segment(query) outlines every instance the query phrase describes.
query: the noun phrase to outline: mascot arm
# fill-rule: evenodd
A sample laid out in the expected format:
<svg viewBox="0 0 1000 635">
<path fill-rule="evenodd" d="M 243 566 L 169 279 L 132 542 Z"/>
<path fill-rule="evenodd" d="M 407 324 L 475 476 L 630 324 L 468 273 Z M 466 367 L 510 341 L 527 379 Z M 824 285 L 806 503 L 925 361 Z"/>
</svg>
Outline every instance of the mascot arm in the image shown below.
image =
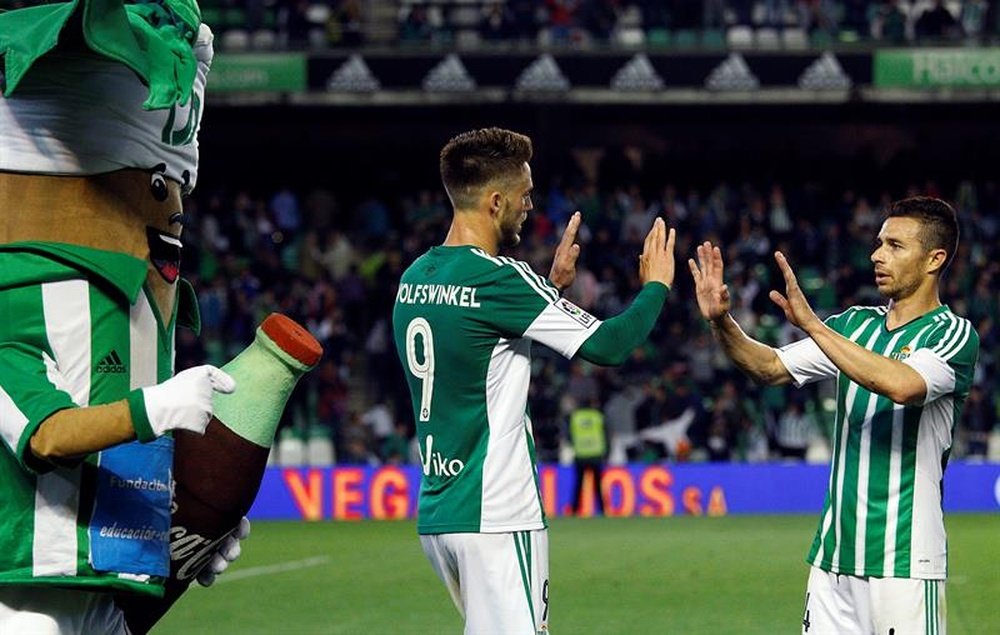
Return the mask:
<svg viewBox="0 0 1000 635">
<path fill-rule="evenodd" d="M 42 422 L 30 440 L 30 449 L 34 458 L 43 462 L 61 465 L 71 464 L 92 453 L 135 439 L 136 435 L 127 400 L 122 400 L 114 403 L 91 407 L 69 408 L 55 413 Z"/>
<path fill-rule="evenodd" d="M 211 418 L 213 407 L 213 396 L 216 392 L 226 394 L 235 391 L 235 381 L 223 371 L 208 364 L 188 369 L 157 385 L 132 391 L 126 399 L 106 405 L 63 409 L 44 420 L 30 440 L 30 447 L 34 458 L 51 463 L 64 463 L 137 438 L 144 443 L 174 430 L 185 430 L 203 434 Z"/>
</svg>

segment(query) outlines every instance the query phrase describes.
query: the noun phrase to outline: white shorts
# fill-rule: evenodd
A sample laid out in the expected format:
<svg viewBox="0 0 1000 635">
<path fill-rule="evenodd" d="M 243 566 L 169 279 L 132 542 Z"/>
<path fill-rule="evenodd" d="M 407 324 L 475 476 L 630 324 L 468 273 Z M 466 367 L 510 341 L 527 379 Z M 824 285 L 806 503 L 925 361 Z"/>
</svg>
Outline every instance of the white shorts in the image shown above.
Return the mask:
<svg viewBox="0 0 1000 635">
<path fill-rule="evenodd" d="M 548 632 L 548 548 L 547 530 L 493 534 L 467 533 L 420 535 L 423 549 L 436 573 L 445 584 L 455 604 L 465 620 L 465 635 L 534 635 Z"/>
<path fill-rule="evenodd" d="M 123 612 L 115 604 L 111 594 L 37 586 L 0 586 L 0 634 L 65 635 L 89 635 L 97 633 L 104 635 L 128 635 Z"/>
<path fill-rule="evenodd" d="M 809 576 L 801 632 L 805 635 L 946 635 L 945 580 L 860 577 L 830 573 L 812 566 Z"/>
</svg>

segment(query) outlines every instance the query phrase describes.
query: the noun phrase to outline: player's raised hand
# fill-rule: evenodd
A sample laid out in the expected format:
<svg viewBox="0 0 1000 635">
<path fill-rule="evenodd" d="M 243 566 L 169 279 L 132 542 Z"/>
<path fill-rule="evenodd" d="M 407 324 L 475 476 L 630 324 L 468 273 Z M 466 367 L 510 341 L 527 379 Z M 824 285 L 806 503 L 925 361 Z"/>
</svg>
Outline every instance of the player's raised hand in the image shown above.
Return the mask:
<svg viewBox="0 0 1000 635">
<path fill-rule="evenodd" d="M 700 311 L 704 319 L 711 321 L 717 321 L 724 317 L 730 310 L 731 302 L 728 287 L 724 281 L 724 262 L 722 256 L 721 249 L 710 242 L 706 241 L 696 248 L 697 262 L 693 259 L 688 260 L 689 268 L 695 283 L 696 297 Z"/>
<path fill-rule="evenodd" d="M 578 210 L 570 217 L 561 239 L 555 251 L 553 262 L 548 279 L 559 289 L 563 290 L 572 285 L 576 275 L 576 263 L 580 253 L 580 245 L 575 242 L 581 221 L 581 215 Z"/>
<path fill-rule="evenodd" d="M 786 295 L 782 294 L 776 290 L 770 291 L 769 296 L 784 312 L 788 320 L 797 327 L 807 331 L 812 326 L 822 323 L 814 312 L 799 285 L 795 274 L 784 255 L 779 250 L 775 254 L 775 259 L 784 278 L 786 287 Z"/>
<path fill-rule="evenodd" d="M 676 231 L 672 228 L 668 230 L 663 219 L 658 217 L 654 222 L 652 228 L 645 238 L 643 251 L 639 258 L 639 276 L 642 283 L 654 281 L 659 282 L 672 288 L 675 272 L 674 249 L 676 237 Z"/>
</svg>

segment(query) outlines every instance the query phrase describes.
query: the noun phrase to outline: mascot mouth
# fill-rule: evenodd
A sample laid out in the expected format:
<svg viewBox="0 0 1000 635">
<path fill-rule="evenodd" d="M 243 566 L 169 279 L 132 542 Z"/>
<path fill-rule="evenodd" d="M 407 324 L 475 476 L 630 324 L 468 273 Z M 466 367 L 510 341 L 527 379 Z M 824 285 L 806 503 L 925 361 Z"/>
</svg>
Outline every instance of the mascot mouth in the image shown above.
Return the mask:
<svg viewBox="0 0 1000 635">
<path fill-rule="evenodd" d="M 150 252 L 150 260 L 163 279 L 169 284 L 173 284 L 179 276 L 181 254 L 183 246 L 178 236 L 160 230 L 153 227 L 147 226 L 146 231 L 148 244 Z"/>
</svg>

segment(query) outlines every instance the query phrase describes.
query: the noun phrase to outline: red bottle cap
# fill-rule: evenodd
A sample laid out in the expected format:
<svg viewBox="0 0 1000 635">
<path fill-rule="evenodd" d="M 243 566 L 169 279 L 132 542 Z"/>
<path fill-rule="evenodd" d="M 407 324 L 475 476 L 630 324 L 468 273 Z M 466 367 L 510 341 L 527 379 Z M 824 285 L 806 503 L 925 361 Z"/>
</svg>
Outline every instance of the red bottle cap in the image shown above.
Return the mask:
<svg viewBox="0 0 1000 635">
<path fill-rule="evenodd" d="M 282 314 L 272 313 L 261 324 L 262 331 L 285 352 L 300 362 L 308 366 L 315 366 L 321 358 L 323 351 L 321 345 L 306 329 L 290 318 Z"/>
</svg>

